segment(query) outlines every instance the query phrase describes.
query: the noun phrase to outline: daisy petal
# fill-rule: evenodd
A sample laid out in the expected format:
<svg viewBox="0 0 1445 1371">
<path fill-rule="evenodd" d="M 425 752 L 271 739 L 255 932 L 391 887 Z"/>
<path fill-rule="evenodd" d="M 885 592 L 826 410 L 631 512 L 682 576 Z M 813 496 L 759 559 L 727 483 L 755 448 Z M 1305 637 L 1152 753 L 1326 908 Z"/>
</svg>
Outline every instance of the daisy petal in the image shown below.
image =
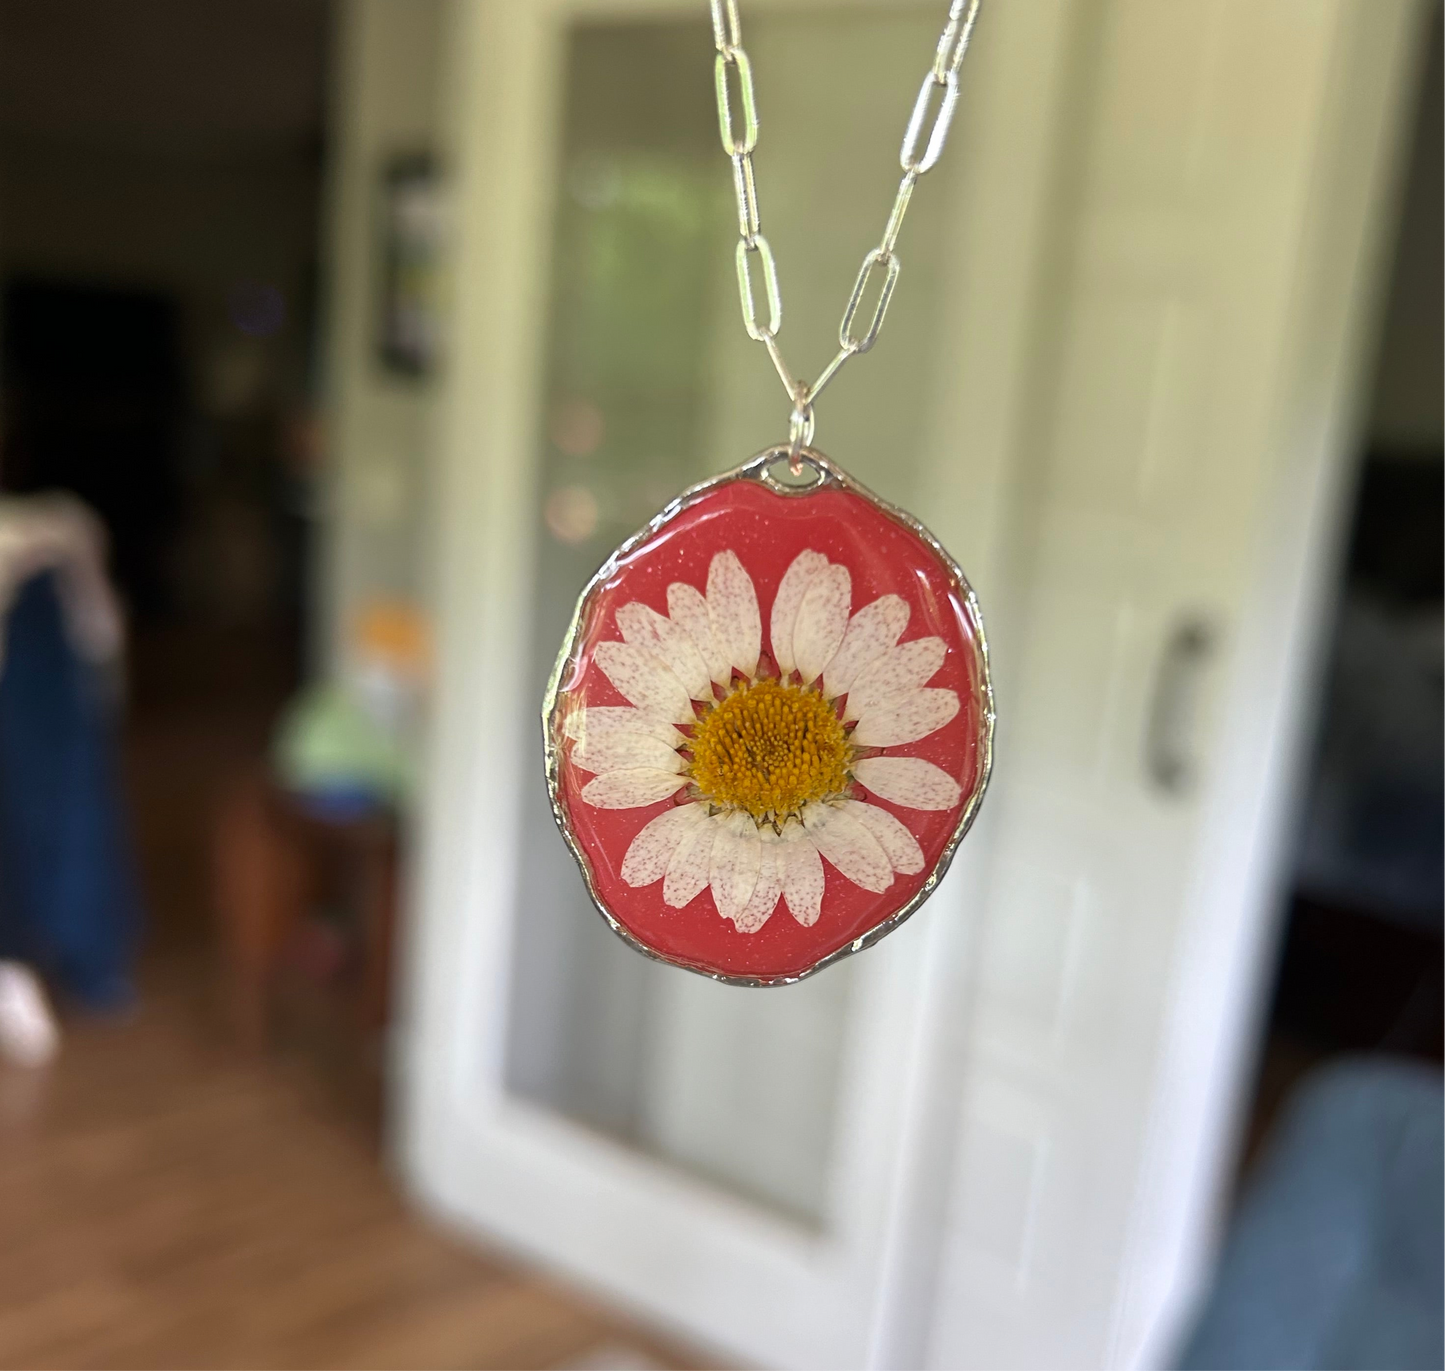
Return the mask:
<svg viewBox="0 0 1445 1371">
<path fill-rule="evenodd" d="M 661 659 L 678 678 L 691 697 L 696 700 L 709 701 L 713 699 L 708 668 L 691 636 L 684 628 L 640 602 L 631 602 L 619 608 L 616 615 L 617 623 L 625 641 L 652 653 Z"/>
<path fill-rule="evenodd" d="M 731 666 L 729 656 L 714 633 L 707 600 L 695 587 L 683 582 L 674 582 L 668 587 L 667 598 L 670 618 L 689 634 L 707 666 L 711 679 L 718 684 L 725 685 L 731 680 Z"/>
<path fill-rule="evenodd" d="M 682 771 L 685 763 L 673 748 L 645 735 L 614 731 L 594 735 L 585 742 L 574 746 L 571 752 L 571 761 L 583 770 L 597 774 L 627 769 L 648 768 L 674 773 Z"/>
<path fill-rule="evenodd" d="M 772 915 L 782 892 L 781 849 L 770 829 L 761 832 L 760 862 L 757 881 L 748 904 L 734 919 L 735 926 L 740 933 L 752 933 L 758 931 Z"/>
<path fill-rule="evenodd" d="M 802 819 L 808 835 L 822 856 L 850 881 L 864 889 L 877 893 L 887 889 L 893 878 L 893 868 L 884 850 L 868 828 L 840 808 L 814 802 L 803 809 Z"/>
<path fill-rule="evenodd" d="M 674 850 L 666 869 L 663 892 L 664 901 L 670 908 L 683 908 L 708 886 L 711 852 L 719 827 L 715 820 L 705 819 L 705 821 L 691 825 Z"/>
<path fill-rule="evenodd" d="M 689 804 L 672 808 L 654 818 L 639 831 L 628 848 L 621 870 L 622 879 L 631 887 L 644 887 L 662 879 L 678 846 L 693 826 L 706 818 L 701 805 Z"/>
<path fill-rule="evenodd" d="M 656 656 L 631 644 L 609 641 L 598 644 L 594 652 L 594 660 L 616 689 L 631 703 L 655 719 L 671 723 L 694 723 L 696 718 L 686 690 L 675 674 Z"/>
<path fill-rule="evenodd" d="M 860 670 L 852 683 L 846 703 L 843 717 L 845 721 L 857 720 L 869 708 L 923 686 L 943 664 L 947 649 L 941 638 L 932 637 L 911 641 L 893 648 Z"/>
<path fill-rule="evenodd" d="M 952 777 L 935 765 L 922 759 L 884 756 L 864 759 L 853 763 L 853 771 L 860 784 L 883 799 L 906 808 L 925 810 L 946 810 L 957 804 L 961 795 L 961 787 Z"/>
<path fill-rule="evenodd" d="M 736 921 L 747 907 L 757 883 L 760 866 L 761 843 L 756 825 L 745 813 L 735 813 L 720 821 L 710 856 L 709 882 L 716 908 L 722 917 Z"/>
<path fill-rule="evenodd" d="M 822 553 L 806 549 L 796 557 L 785 572 L 776 592 L 770 618 L 770 638 L 773 656 L 784 678 L 796 667 L 793 640 L 798 610 L 807 587 L 817 573 L 829 564 Z"/>
<path fill-rule="evenodd" d="M 842 644 L 826 668 L 824 690 L 829 699 L 847 693 L 859 671 L 894 647 L 907 625 L 911 610 L 901 596 L 890 594 L 881 597 L 858 612 L 849 622 Z"/>
<path fill-rule="evenodd" d="M 710 564 L 706 597 L 715 635 L 725 648 L 731 665 L 750 678 L 756 676 L 761 640 L 761 620 L 755 588 L 751 578 L 734 552 L 726 550 L 715 555 Z"/>
<path fill-rule="evenodd" d="M 843 809 L 865 827 L 879 843 L 895 871 L 909 875 L 921 872 L 925 864 L 924 856 L 914 836 L 897 817 L 882 808 L 857 801 L 850 800 L 845 802 Z"/>
<path fill-rule="evenodd" d="M 670 724 L 656 720 L 636 709 L 627 707 L 593 706 L 574 710 L 567 717 L 564 724 L 564 736 L 585 745 L 589 739 L 611 732 L 625 732 L 653 738 L 675 748 L 686 742 L 686 736 Z"/>
<path fill-rule="evenodd" d="M 960 701 L 955 691 L 944 689 L 919 689 L 865 709 L 853 734 L 853 742 L 859 747 L 883 747 L 898 746 L 922 739 L 948 723 L 960 710 Z"/>
<path fill-rule="evenodd" d="M 825 885 L 824 869 L 818 851 L 797 821 L 790 821 L 784 828 L 778 857 L 782 879 L 784 899 L 792 916 L 802 926 L 812 926 L 819 917 Z"/>
<path fill-rule="evenodd" d="M 630 769 L 611 771 L 596 777 L 582 790 L 582 797 L 589 805 L 604 809 L 622 809 L 646 806 L 667 798 L 687 783 L 687 777 L 648 766 Z"/>
<path fill-rule="evenodd" d="M 793 651 L 803 684 L 810 684 L 820 676 L 838 649 L 846 632 L 851 596 L 851 578 L 846 566 L 830 564 L 817 573 L 808 584 L 800 604 L 793 634 Z"/>
</svg>

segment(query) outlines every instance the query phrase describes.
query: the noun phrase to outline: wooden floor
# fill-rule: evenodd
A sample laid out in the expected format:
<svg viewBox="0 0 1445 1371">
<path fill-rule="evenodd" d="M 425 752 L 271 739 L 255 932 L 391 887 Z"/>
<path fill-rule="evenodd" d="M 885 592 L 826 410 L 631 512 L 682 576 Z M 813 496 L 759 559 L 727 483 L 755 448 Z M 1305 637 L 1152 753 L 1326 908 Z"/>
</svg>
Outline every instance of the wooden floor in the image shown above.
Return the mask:
<svg viewBox="0 0 1445 1371">
<path fill-rule="evenodd" d="M 62 1057 L 46 1072 L 0 1067 L 0 1361 L 5 1367 L 654 1367 L 685 1362 L 570 1295 L 446 1237 L 412 1214 L 384 1178 L 369 1131 L 300 1056 L 250 1061 L 229 1050 L 210 1022 L 208 971 L 192 957 L 150 970 L 141 1007 L 125 1021 L 70 1024 Z"/>
</svg>

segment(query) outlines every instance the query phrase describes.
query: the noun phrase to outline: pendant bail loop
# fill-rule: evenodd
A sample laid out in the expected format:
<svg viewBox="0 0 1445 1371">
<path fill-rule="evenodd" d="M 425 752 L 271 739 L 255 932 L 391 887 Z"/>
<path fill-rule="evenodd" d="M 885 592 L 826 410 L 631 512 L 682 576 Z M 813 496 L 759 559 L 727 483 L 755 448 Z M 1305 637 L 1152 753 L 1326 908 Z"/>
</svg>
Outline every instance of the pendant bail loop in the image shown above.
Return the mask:
<svg viewBox="0 0 1445 1371">
<path fill-rule="evenodd" d="M 815 417 L 812 403 L 801 399 L 796 403 L 790 419 L 789 461 L 791 474 L 795 476 L 801 474 L 802 466 L 799 455 L 801 449 L 812 445 L 815 428 Z"/>
</svg>

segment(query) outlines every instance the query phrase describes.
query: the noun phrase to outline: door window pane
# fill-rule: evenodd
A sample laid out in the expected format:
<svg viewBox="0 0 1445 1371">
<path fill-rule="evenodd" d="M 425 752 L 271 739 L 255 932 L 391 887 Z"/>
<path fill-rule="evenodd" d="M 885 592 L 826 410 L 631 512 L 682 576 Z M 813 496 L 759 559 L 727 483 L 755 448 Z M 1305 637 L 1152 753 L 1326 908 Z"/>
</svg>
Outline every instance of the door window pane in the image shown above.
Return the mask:
<svg viewBox="0 0 1445 1371">
<path fill-rule="evenodd" d="M 713 37 L 706 21 L 576 25 L 569 35 L 549 283 L 544 413 L 541 417 L 530 696 L 539 701 L 580 589 L 606 555 L 684 487 L 786 437 L 788 403 L 761 346 L 747 338 L 740 319 L 733 262 L 737 218 L 713 100 Z M 766 990 L 728 988 L 642 958 L 618 941 L 595 912 L 550 815 L 540 763 L 540 729 L 531 715 L 517 723 L 536 739 L 537 764 L 528 771 L 520 890 L 516 913 L 507 1079 L 516 1093 L 810 1223 L 823 1221 L 854 967 L 848 962 L 798 986 Z M 830 359 L 843 306 L 864 253 L 878 240 L 897 183 L 897 144 L 936 37 L 936 14 L 924 12 L 749 16 L 747 38 L 764 119 L 757 174 L 766 232 L 778 258 L 786 311 L 783 342 L 796 369 L 814 375 Z M 892 500 L 909 502 L 931 367 L 946 178 L 936 173 L 912 205 L 902 250 L 907 263 L 882 342 L 833 386 L 820 407 L 819 445 Z M 677 917 L 717 918 L 704 895 Z"/>
</svg>

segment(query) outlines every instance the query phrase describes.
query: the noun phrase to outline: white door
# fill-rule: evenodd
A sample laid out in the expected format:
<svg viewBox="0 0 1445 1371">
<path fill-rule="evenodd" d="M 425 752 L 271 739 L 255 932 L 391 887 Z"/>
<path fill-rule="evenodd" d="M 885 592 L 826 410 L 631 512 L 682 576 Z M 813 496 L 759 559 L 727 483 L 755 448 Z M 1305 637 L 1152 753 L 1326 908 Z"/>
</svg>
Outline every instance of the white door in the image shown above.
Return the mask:
<svg viewBox="0 0 1445 1371">
<path fill-rule="evenodd" d="M 442 445 L 438 612 L 442 656 L 403 1040 L 402 1165 L 426 1203 L 733 1357 L 798 1366 L 1131 1364 L 1156 1357 L 1205 1246 L 1288 760 L 1279 743 L 1313 556 L 1329 511 L 1315 490 L 1338 442 L 1333 405 L 1364 272 L 1358 260 L 1410 11 L 1367 25 L 1350 0 L 1035 0 L 986 8 L 946 164 L 916 194 L 887 334 L 820 407 L 819 446 L 928 522 L 976 579 L 994 639 L 1002 721 L 996 787 L 956 869 L 924 912 L 869 956 L 787 991 L 731 991 L 632 958 L 589 913 L 539 796 L 538 681 L 570 595 L 615 541 L 688 480 L 735 463 L 780 434 L 783 411 L 769 368 L 743 336 L 731 294 L 727 167 L 710 124 L 710 38 L 701 6 L 652 0 L 459 0 L 452 13 L 453 316 Z M 824 361 L 843 295 L 888 203 L 897 141 L 943 5 L 743 3 L 763 121 L 757 176 L 787 303 L 784 342 L 805 372 Z"/>
<path fill-rule="evenodd" d="M 1017 461 L 1031 485 L 1014 532 L 1011 616 L 1001 626 L 1001 727 L 992 832 L 995 849 L 966 1058 L 954 1191 L 931 1362 L 948 1367 L 1127 1365 L 1163 1358 L 1201 1257 L 1202 1200 L 1219 1184 L 1267 914 L 1282 782 L 1307 634 L 1310 557 L 1330 516 L 1318 488 L 1331 469 L 1351 379 L 1345 347 L 1359 304 L 1365 206 L 1389 186 L 1393 100 L 1415 15 L 1405 6 L 1242 0 L 1187 5 L 1115 0 L 1088 9 L 1074 41 L 1090 92 L 1065 147 L 1057 262 Z"/>
</svg>

